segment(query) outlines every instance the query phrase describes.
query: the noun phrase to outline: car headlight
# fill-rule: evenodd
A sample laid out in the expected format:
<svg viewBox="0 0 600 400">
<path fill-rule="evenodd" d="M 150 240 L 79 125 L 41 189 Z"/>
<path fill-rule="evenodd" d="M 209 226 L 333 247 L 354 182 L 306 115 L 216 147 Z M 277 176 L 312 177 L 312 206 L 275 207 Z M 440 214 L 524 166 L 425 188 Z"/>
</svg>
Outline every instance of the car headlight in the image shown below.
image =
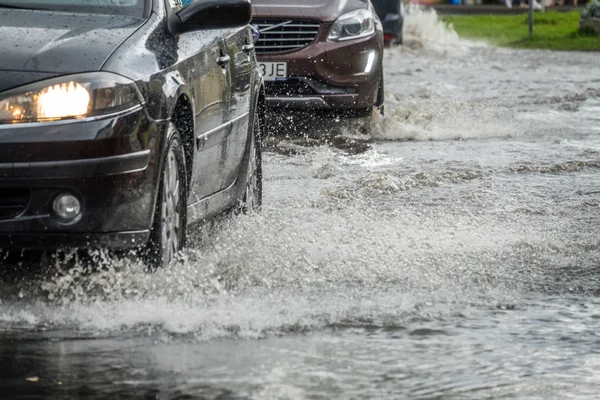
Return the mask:
<svg viewBox="0 0 600 400">
<path fill-rule="evenodd" d="M 0 124 L 32 122 L 43 122 L 103 115 L 125 110 L 141 103 L 142 98 L 134 82 L 119 75 L 103 72 L 97 72 L 74 75 L 64 76 L 38 82 L 0 93 Z"/>
<path fill-rule="evenodd" d="M 329 40 L 336 40 L 340 41 L 345 40 L 355 39 L 372 35 L 375 31 L 375 23 L 373 15 L 371 11 L 367 9 L 360 9 L 345 14 L 339 17 L 334 23 L 328 37 Z"/>
</svg>

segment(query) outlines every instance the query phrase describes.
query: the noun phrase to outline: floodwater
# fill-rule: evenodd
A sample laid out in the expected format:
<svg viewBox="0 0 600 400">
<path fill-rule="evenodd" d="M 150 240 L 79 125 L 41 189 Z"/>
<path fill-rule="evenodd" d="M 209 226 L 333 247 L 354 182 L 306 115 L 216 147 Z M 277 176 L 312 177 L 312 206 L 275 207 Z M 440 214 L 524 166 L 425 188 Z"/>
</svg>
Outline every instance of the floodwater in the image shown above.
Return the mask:
<svg viewBox="0 0 600 400">
<path fill-rule="evenodd" d="M 146 398 L 269 399 L 515 398 L 538 399 L 593 398 L 600 396 L 600 256 L 600 65 L 597 54 L 506 50 L 463 41 L 437 21 L 435 15 L 415 11 L 408 18 L 407 45 L 385 53 L 387 102 L 385 118 L 373 117 L 369 124 L 329 121 L 329 141 L 319 140 L 321 125 L 299 130 L 318 139 L 283 138 L 271 140 L 265 158 L 265 204 L 261 214 L 220 221 L 203 232 L 174 268 L 146 275 L 135 262 L 105 260 L 98 253 L 93 273 L 83 262 L 68 270 L 56 259 L 40 271 L 4 275 L 0 284 L 0 392 L 4 398 Z"/>
</svg>

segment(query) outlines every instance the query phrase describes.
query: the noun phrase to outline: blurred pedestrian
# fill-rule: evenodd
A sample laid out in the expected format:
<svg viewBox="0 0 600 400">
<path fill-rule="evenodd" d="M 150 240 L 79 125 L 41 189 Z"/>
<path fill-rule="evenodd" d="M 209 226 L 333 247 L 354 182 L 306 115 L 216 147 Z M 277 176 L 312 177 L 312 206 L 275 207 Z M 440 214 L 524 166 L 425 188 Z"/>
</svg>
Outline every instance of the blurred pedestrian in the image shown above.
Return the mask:
<svg viewBox="0 0 600 400">
<path fill-rule="evenodd" d="M 520 5 L 521 8 L 525 8 L 528 7 L 529 3 L 529 1 L 533 1 L 533 9 L 538 10 L 543 9 L 543 6 L 536 0 L 531 0 L 527 1 L 521 0 Z M 573 0 L 576 1 L 578 0 Z"/>
<path fill-rule="evenodd" d="M 572 0 L 572 5 L 575 7 L 579 6 L 578 5 L 578 0 Z M 560 0 L 559 2 L 559 6 L 561 6 L 561 7 L 565 5 L 565 0 Z"/>
</svg>

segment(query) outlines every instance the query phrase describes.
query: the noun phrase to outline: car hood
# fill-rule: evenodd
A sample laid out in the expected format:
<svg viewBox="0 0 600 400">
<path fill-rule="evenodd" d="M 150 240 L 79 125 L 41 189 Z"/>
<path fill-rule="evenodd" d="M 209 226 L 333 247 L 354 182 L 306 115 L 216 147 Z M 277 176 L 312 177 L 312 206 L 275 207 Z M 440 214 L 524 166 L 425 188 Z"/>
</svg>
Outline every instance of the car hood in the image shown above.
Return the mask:
<svg viewBox="0 0 600 400">
<path fill-rule="evenodd" d="M 253 13 L 253 17 L 257 19 L 268 18 L 290 18 L 318 20 L 322 22 L 331 22 L 341 15 L 347 12 L 362 8 L 366 8 L 368 4 L 367 0 L 267 0 L 254 0 L 252 3 Z"/>
<path fill-rule="evenodd" d="M 111 15 L 63 13 L 59 12 L 0 9 L 0 92 L 44 77 L 64 74 L 99 70 L 111 53 L 143 23 L 144 19 Z"/>
</svg>

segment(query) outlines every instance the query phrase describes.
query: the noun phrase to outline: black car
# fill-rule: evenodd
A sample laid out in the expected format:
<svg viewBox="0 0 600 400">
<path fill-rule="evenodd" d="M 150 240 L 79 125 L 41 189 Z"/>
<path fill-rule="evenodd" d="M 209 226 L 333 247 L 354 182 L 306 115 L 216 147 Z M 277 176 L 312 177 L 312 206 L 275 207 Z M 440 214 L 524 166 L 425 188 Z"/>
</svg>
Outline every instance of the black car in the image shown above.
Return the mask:
<svg viewBox="0 0 600 400">
<path fill-rule="evenodd" d="M 371 0 L 375 10 L 383 26 L 384 34 L 384 41 L 387 47 L 400 44 L 403 44 L 403 32 L 404 12 L 404 8 L 401 0 Z"/>
<path fill-rule="evenodd" d="M 249 0 L 195 0 L 183 6 L 181 0 L 0 0 L 0 248 L 79 248 L 102 247 L 118 249 L 143 248 L 151 266 L 166 265 L 185 243 L 187 226 L 233 208 L 243 211 L 260 207 L 262 192 L 259 114 L 264 97 L 250 29 L 251 7 Z"/>
</svg>

